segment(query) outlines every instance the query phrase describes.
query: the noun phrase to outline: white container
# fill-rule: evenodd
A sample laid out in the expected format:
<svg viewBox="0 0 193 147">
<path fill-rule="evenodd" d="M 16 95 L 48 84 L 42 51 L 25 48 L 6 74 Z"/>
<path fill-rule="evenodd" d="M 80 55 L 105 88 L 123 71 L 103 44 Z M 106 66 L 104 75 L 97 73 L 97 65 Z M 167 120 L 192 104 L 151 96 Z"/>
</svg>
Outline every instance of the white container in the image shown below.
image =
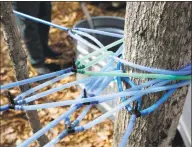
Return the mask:
<svg viewBox="0 0 193 147">
<path fill-rule="evenodd" d="M 184 105 L 183 111 L 181 117 L 179 121 L 178 130 L 180 133 L 186 147 L 191 147 L 192 145 L 192 140 L 191 142 L 192 135 L 191 130 L 192 132 L 192 125 L 191 127 L 192 122 L 191 120 L 192 116 L 191 103 L 192 96 L 191 98 L 191 89 L 192 89 L 190 85 L 189 89 Z"/>
<path fill-rule="evenodd" d="M 114 33 L 123 34 L 124 32 L 124 19 L 119 17 L 107 16 L 99 16 L 95 17 L 92 17 L 93 24 L 95 29 L 98 30 L 106 31 Z M 76 43 L 76 58 L 80 59 L 90 53 L 94 51 L 94 50 L 85 45 L 79 41 L 77 42 Z M 119 38 L 112 37 L 100 35 L 95 35 L 97 34 L 93 35 L 104 45 L 107 45 L 115 41 L 119 40 Z M 116 105 L 116 100 L 112 101 L 110 101 L 106 103 L 104 103 L 97 105 L 98 109 L 103 112 L 111 111 L 109 110 L 112 109 L 112 106 Z M 112 93 L 116 91 L 114 90 L 117 90 L 117 85 L 115 82 L 111 82 L 107 88 L 105 88 L 102 94 Z M 100 69 L 108 62 L 106 61 L 102 62 L 100 62 L 97 64 L 88 69 L 89 70 L 96 71 L 100 71 Z M 89 24 L 88 24 L 87 20 L 84 20 L 80 21 L 76 24 L 75 23 L 74 27 L 86 28 L 89 28 Z M 77 80 L 80 79 L 87 77 L 87 76 L 81 74 L 77 74 Z M 116 51 L 119 47 L 120 46 L 113 47 L 115 48 L 109 49 L 112 51 Z M 115 118 L 112 115 L 111 119 Z M 88 53 L 87 53 L 83 50 L 86 50 Z"/>
</svg>

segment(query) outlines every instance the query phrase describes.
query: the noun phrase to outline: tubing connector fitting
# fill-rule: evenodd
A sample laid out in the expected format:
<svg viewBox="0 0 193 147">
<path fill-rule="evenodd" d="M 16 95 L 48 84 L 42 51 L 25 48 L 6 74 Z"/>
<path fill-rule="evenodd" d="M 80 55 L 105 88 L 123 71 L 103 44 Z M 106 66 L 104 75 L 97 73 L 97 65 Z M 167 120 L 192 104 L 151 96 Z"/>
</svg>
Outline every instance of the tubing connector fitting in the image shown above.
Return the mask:
<svg viewBox="0 0 193 147">
<path fill-rule="evenodd" d="M 25 99 L 20 99 L 22 100 L 18 100 L 16 103 L 16 104 L 21 105 L 26 104 L 26 103 Z"/>
<path fill-rule="evenodd" d="M 8 107 L 10 109 L 15 109 L 15 104 L 14 97 L 9 90 L 7 94 L 9 102 L 10 103 Z"/>
<path fill-rule="evenodd" d="M 81 74 L 84 74 L 85 72 L 85 70 L 79 69 L 76 71 Z"/>
<path fill-rule="evenodd" d="M 72 68 L 71 71 L 77 73 L 77 67 L 75 63 L 75 59 L 73 58 L 72 64 Z"/>
<path fill-rule="evenodd" d="M 91 101 L 93 102 L 84 102 L 83 105 L 92 105 L 100 103 L 97 101 Z"/>
<path fill-rule="evenodd" d="M 67 134 L 72 134 L 76 132 L 75 128 L 72 127 L 68 127 L 67 130 Z"/>
<path fill-rule="evenodd" d="M 8 107 L 10 109 L 15 109 L 15 105 L 10 104 Z"/>
<path fill-rule="evenodd" d="M 78 65 L 78 69 L 84 69 L 86 66 L 82 64 L 83 65 Z"/>
</svg>

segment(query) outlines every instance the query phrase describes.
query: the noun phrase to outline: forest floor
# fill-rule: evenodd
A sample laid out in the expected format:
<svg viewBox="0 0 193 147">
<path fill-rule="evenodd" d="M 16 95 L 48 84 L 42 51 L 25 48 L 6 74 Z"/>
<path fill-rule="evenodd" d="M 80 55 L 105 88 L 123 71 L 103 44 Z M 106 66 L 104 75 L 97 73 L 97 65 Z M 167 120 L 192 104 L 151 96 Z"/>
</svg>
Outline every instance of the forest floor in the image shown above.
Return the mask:
<svg viewBox="0 0 193 147">
<path fill-rule="evenodd" d="M 0 130 L 1 137 L 0 142 L 0 147 L 7 147 L 14 146 L 20 143 L 25 140 L 29 137 L 33 135 L 28 122 L 25 113 L 22 111 L 18 111 L 10 110 L 1 113 Z M 104 122 L 88 130 L 81 133 L 70 135 L 62 139 L 56 146 L 57 147 L 63 146 L 70 147 L 110 147 L 112 143 L 113 127 L 113 123 L 109 120 L 105 120 Z M 86 18 L 78 2 L 52 2 L 52 22 L 58 24 L 71 28 L 76 22 L 82 19 Z M 55 28 L 50 28 L 50 39 L 49 43 L 53 49 L 62 51 L 63 55 L 60 60 L 54 60 L 47 59 L 46 62 L 55 62 L 61 65 L 71 63 L 72 57 L 74 54 L 74 48 L 72 39 L 63 31 L 59 30 Z M 5 44 L 3 36 L 1 30 L 1 39 L 0 62 L 1 66 L 0 79 L 0 85 L 8 83 L 15 81 L 13 66 L 9 56 L 7 47 Z M 44 103 L 54 101 L 59 101 L 73 99 L 80 93 L 76 87 L 72 87 L 62 91 L 52 94 L 43 99 L 36 101 L 36 103 Z M 58 108 L 43 109 L 38 112 L 42 126 L 46 125 L 66 111 L 69 107 L 56 107 Z M 119 10 L 113 11 L 108 11 L 93 5 L 88 4 L 86 5 L 91 16 L 101 16 L 103 15 L 124 17 L 125 13 L 124 8 Z M 50 140 L 56 137 L 64 128 L 64 122 L 62 121 L 55 127 L 46 133 L 46 134 Z M 80 124 L 82 125 L 96 118 L 102 114 L 99 110 L 93 107 Z M 42 90 L 46 90 L 75 80 L 75 76 L 70 76 L 51 86 L 45 88 Z M 1 105 L 8 103 L 6 95 L 6 91 L 1 91 L 0 102 Z M 29 76 L 32 77 L 36 76 L 37 74 L 33 68 L 28 63 L 29 71 Z M 11 93 L 15 96 L 21 93 L 17 87 L 10 90 Z M 82 109 L 81 109 L 72 115 L 72 121 L 78 116 Z M 30 147 L 37 146 L 37 142 L 35 142 L 30 145 Z M 32 86 L 36 86 L 38 84 L 33 82 Z"/>
</svg>

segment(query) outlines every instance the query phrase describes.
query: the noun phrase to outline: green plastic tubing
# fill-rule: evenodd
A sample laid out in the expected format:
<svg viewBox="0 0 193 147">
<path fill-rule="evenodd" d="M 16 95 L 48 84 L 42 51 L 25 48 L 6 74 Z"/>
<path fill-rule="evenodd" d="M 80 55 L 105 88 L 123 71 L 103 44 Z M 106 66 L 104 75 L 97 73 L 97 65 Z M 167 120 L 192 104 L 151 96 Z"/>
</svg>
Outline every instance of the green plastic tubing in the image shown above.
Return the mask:
<svg viewBox="0 0 193 147">
<path fill-rule="evenodd" d="M 161 79 L 176 80 L 191 80 L 192 77 L 190 76 L 177 76 L 171 75 L 155 74 L 150 74 L 134 73 L 125 73 L 109 72 L 94 72 L 90 71 L 78 70 L 78 72 L 86 75 L 99 76 L 114 76 L 125 77 L 140 78 L 147 78 L 154 79 L 152 78 Z"/>
</svg>

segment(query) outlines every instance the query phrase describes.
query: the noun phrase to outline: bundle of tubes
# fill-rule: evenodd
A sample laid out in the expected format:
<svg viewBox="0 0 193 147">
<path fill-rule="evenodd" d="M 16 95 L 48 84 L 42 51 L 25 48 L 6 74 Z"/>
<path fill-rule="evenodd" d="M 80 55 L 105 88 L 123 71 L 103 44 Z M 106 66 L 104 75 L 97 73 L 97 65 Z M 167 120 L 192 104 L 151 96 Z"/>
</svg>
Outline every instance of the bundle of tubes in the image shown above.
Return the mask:
<svg viewBox="0 0 193 147">
<path fill-rule="evenodd" d="M 138 117 L 142 117 L 147 115 L 154 111 L 170 97 L 176 90 L 176 89 L 190 84 L 191 77 L 192 71 L 191 73 L 192 66 L 190 64 L 175 71 L 146 67 L 129 62 L 122 59 L 123 43 L 123 35 L 104 31 L 81 28 L 77 28 L 71 29 L 55 24 L 15 11 L 14 12 L 15 14 L 35 21 L 47 25 L 61 29 L 67 32 L 71 37 L 93 49 L 93 52 L 76 61 L 71 68 L 66 69 L 51 73 L 23 80 L 0 86 L 0 90 L 6 90 L 18 86 L 47 79 L 49 80 L 18 95 L 14 99 L 10 104 L 0 106 L 0 111 L 5 111 L 10 109 L 27 111 L 41 109 L 51 108 L 63 106 L 71 106 L 67 111 L 38 131 L 29 138 L 17 146 L 20 147 L 25 147 L 36 140 L 52 128 L 56 126 L 60 121 L 65 120 L 65 130 L 45 145 L 45 147 L 55 146 L 61 139 L 70 134 L 84 131 L 93 127 L 108 118 L 116 112 L 118 112 L 122 109 L 126 109 L 131 116 L 124 134 L 120 142 L 120 147 L 125 147 L 129 140 L 129 136 L 131 135 L 134 125 Z M 42 104 L 28 105 L 28 103 L 44 97 L 48 95 L 76 85 L 81 89 L 81 94 L 74 100 L 67 100 L 63 101 L 46 103 Z M 93 106 L 119 98 L 120 97 L 122 102 L 111 110 L 105 113 L 94 120 L 84 125 L 80 126 L 79 124 Z M 78 80 L 38 93 L 35 92 L 47 86 L 59 81 L 64 78 L 77 73 L 80 74 L 90 75 L 89 77 Z M 145 109 L 141 110 L 141 106 L 142 96 L 152 93 L 162 92 L 160 91 L 166 91 L 166 93 L 152 105 Z M 97 39 L 88 33 L 93 33 L 118 38 L 118 40 L 106 46 L 105 46 Z M 112 82 L 116 82 L 118 88 L 117 92 L 111 94 L 101 95 L 102 91 Z M 148 73 L 124 73 L 122 69 L 122 65 L 127 66 L 146 72 Z M 99 71 L 88 71 L 86 69 L 95 65 L 102 61 L 106 61 L 106 65 Z M 70 120 L 71 115 L 81 107 L 85 107 L 84 108 L 80 115 L 72 122 Z M 144 83 L 137 85 L 130 79 L 133 78 L 152 79 Z M 120 46 L 115 53 L 108 50 L 115 46 Z M 131 86 L 127 89 L 123 88 L 123 82 Z M 89 42 L 82 37 L 92 40 L 95 44 L 95 45 Z M 84 88 L 80 87 L 79 84 L 83 84 Z M 170 84 L 175 80 L 175 84 Z"/>
</svg>

